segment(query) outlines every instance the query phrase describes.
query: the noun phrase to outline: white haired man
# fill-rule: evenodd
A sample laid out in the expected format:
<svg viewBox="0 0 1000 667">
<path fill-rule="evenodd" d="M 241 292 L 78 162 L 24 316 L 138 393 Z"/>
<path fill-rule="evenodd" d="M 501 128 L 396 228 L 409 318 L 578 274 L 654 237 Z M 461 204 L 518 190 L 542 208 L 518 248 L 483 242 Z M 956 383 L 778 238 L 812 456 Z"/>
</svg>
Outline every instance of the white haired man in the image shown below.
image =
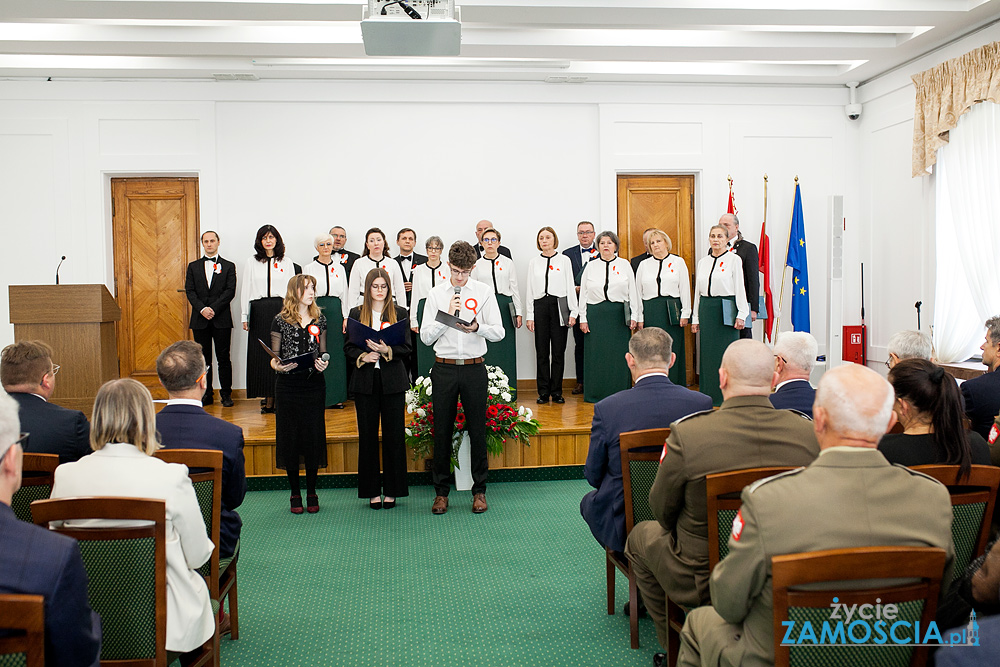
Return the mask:
<svg viewBox="0 0 1000 667">
<path fill-rule="evenodd" d="M 932 360 L 933 350 L 931 338 L 927 335 L 918 331 L 906 330 L 894 333 L 887 344 L 888 358 L 886 365 L 890 369 L 900 361 L 912 358 Z"/>
<path fill-rule="evenodd" d="M 812 417 L 812 409 L 816 391 L 809 382 L 810 376 L 815 364 L 818 348 L 817 340 L 808 332 L 785 332 L 780 335 L 774 349 L 775 361 L 775 370 L 773 383 L 776 389 L 769 400 L 776 409 L 793 409 Z"/>
</svg>

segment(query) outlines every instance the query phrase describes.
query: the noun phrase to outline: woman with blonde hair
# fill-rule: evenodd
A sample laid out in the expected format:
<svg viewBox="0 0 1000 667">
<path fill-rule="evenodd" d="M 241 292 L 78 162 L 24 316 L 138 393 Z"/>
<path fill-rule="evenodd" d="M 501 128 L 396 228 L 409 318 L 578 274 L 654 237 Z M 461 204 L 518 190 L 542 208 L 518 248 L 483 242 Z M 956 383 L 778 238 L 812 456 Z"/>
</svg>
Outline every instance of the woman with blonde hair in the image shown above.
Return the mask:
<svg viewBox="0 0 1000 667">
<path fill-rule="evenodd" d="M 325 398 L 326 390 L 323 374 L 329 363 L 321 357 L 327 352 L 326 341 L 327 321 L 315 301 L 316 277 L 303 274 L 294 277 L 289 281 L 281 312 L 273 320 L 271 331 L 271 351 L 283 361 L 309 354 L 309 361 L 284 363 L 272 358 L 271 366 L 277 373 L 275 393 L 276 427 L 276 466 L 286 471 L 291 492 L 290 505 L 292 514 L 301 514 L 303 510 L 299 484 L 299 469 L 303 466 L 306 472 L 307 509 L 310 514 L 319 511 L 316 483 L 318 468 L 326 466 Z"/>
<path fill-rule="evenodd" d="M 685 338 L 685 331 L 691 316 L 691 294 L 690 273 L 685 261 L 681 256 L 672 253 L 672 241 L 666 233 L 658 229 L 649 231 L 648 244 L 651 256 L 639 263 L 636 273 L 636 282 L 639 299 L 642 305 L 639 320 L 639 327 L 651 326 L 661 328 L 669 334 L 674 342 L 673 350 L 676 354 L 676 361 L 669 371 L 669 378 L 673 383 L 683 386 L 687 384 Z"/>
<path fill-rule="evenodd" d="M 97 392 L 91 421 L 90 440 L 94 453 L 74 462 L 56 468 L 51 498 L 107 496 L 165 500 L 166 515 L 167 621 L 166 647 L 169 651 L 191 652 L 213 637 L 216 622 L 211 606 L 208 588 L 203 578 L 196 570 L 210 558 L 214 547 L 208 536 L 199 505 L 186 467 L 179 464 L 169 464 L 151 455 L 159 448 L 152 398 L 148 389 L 136 380 L 127 378 L 107 382 Z M 94 522 L 82 521 L 78 524 L 85 526 Z"/>
</svg>

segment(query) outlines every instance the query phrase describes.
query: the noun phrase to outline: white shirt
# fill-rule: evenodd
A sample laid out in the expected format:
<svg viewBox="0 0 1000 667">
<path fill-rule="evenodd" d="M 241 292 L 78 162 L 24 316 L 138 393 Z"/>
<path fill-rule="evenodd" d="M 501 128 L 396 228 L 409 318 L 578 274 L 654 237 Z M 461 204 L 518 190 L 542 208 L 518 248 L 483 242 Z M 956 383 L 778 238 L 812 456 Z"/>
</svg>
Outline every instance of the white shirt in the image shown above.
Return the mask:
<svg viewBox="0 0 1000 667">
<path fill-rule="evenodd" d="M 399 263 L 401 267 L 401 273 L 403 274 L 405 282 L 412 282 L 413 260 L 413 253 L 405 257 L 401 255 L 397 257 L 397 263 Z"/>
<path fill-rule="evenodd" d="M 269 297 L 276 297 L 285 298 L 287 290 L 287 283 L 295 274 L 293 261 L 286 255 L 282 260 L 276 261 L 269 257 L 267 262 L 259 262 L 252 255 L 246 261 L 242 275 L 241 304 L 241 322 L 248 322 L 251 300 Z M 270 291 L 268 291 L 268 275 L 270 275 Z"/>
<path fill-rule="evenodd" d="M 499 254 L 495 260 L 489 260 L 484 256 L 479 259 L 472 271 L 471 278 L 494 288 L 495 293 L 511 296 L 516 316 L 523 316 L 521 297 L 518 290 L 516 272 L 513 261 L 505 256 Z"/>
<path fill-rule="evenodd" d="M 213 261 L 203 261 L 205 265 L 204 269 L 205 271 L 206 281 L 209 287 L 211 287 L 214 275 L 217 271 L 221 273 L 221 264 L 219 255 L 217 254 L 216 256 L 209 258 Z"/>
<path fill-rule="evenodd" d="M 571 261 L 568 256 L 558 253 L 549 258 L 539 254 L 529 259 L 526 292 L 526 310 L 525 319 L 534 321 L 534 301 L 548 295 L 559 297 L 567 297 L 571 317 L 576 317 L 578 308 L 576 289 Z M 548 279 L 546 284 L 546 275 Z"/>
<path fill-rule="evenodd" d="M 323 297 L 328 296 L 339 297 L 341 301 L 342 315 L 345 319 L 351 310 L 346 298 L 347 286 L 346 268 L 340 263 L 335 260 L 328 265 L 321 264 L 317 259 L 303 267 L 303 273 L 315 277 L 317 282 L 316 289 L 316 297 Z"/>
<path fill-rule="evenodd" d="M 355 261 L 350 274 L 347 299 L 349 308 L 360 306 L 363 301 L 363 293 L 365 281 L 369 272 L 375 268 L 382 268 L 390 275 L 391 288 L 395 302 L 402 308 L 407 308 L 406 295 L 403 276 L 398 262 L 389 257 L 385 256 L 378 262 L 374 261 L 370 256 L 362 256 Z"/>
<path fill-rule="evenodd" d="M 628 261 L 616 256 L 613 260 L 606 261 L 599 257 L 588 262 L 581 275 L 580 296 L 578 308 L 580 323 L 587 323 L 587 305 L 608 301 L 620 303 L 628 302 L 630 307 L 630 319 L 638 321 L 642 319 L 641 307 L 637 294 L 634 274 Z"/>
<path fill-rule="evenodd" d="M 186 406 L 199 407 L 203 407 L 201 400 L 191 399 L 185 399 L 177 398 L 175 399 L 170 399 L 165 402 L 166 406 L 182 405 Z"/>
<path fill-rule="evenodd" d="M 725 252 L 717 258 L 709 255 L 698 260 L 694 302 L 691 323 L 699 325 L 699 304 L 701 296 L 735 296 L 737 305 L 737 319 L 747 320 L 750 312 L 746 296 L 741 258 L 734 253 Z"/>
<path fill-rule="evenodd" d="M 428 294 L 420 327 L 420 336 L 423 343 L 434 348 L 436 356 L 451 359 L 471 359 L 484 356 L 487 351 L 486 340 L 497 342 L 503 339 L 505 334 L 497 301 L 492 286 L 470 279 L 460 291 L 462 305 L 458 317 L 467 323 L 475 316 L 480 326 L 475 333 L 465 333 L 436 321 L 436 316 L 439 311 L 449 312 L 449 306 L 456 289 L 449 281 L 434 288 Z"/>
<path fill-rule="evenodd" d="M 662 296 L 679 297 L 681 301 L 681 319 L 687 319 L 691 318 L 691 298 L 690 273 L 685 261 L 682 257 L 674 254 L 668 254 L 662 262 L 654 257 L 647 258 L 639 264 L 636 274 L 637 291 L 640 301 L 653 299 Z M 657 272 L 660 279 L 659 292 L 657 285 Z"/>
<path fill-rule="evenodd" d="M 450 280 L 450 270 L 446 262 L 442 262 L 433 270 L 425 263 L 419 265 L 413 270 L 412 279 L 410 322 L 411 328 L 419 326 L 417 315 L 418 306 L 421 299 L 425 299 L 430 290 L 437 286 Z"/>
<path fill-rule="evenodd" d="M 811 388 L 811 384 L 808 380 L 801 378 L 794 378 L 782 382 L 775 386 L 775 392 L 776 392 L 786 385 L 793 382 L 806 382 Z"/>
</svg>

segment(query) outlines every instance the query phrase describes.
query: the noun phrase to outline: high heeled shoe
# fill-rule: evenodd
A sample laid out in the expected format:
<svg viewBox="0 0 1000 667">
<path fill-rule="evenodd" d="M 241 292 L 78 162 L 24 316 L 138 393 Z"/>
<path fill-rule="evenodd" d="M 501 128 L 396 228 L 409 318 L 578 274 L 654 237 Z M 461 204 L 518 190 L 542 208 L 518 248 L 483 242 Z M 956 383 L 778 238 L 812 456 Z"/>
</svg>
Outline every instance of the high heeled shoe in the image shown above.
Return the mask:
<svg viewBox="0 0 1000 667">
<path fill-rule="evenodd" d="M 374 510 L 378 510 L 382 509 L 383 505 L 382 501 L 380 500 L 378 501 L 370 501 L 369 504 L 370 509 Z"/>
<path fill-rule="evenodd" d="M 392 500 L 384 499 L 382 503 L 383 508 L 388 509 L 393 509 L 396 505 L 396 501 L 394 497 Z"/>
<path fill-rule="evenodd" d="M 291 513 L 296 514 L 303 514 L 303 508 L 301 495 L 291 495 L 290 502 L 290 509 Z"/>
<path fill-rule="evenodd" d="M 317 513 L 319 509 L 318 495 L 307 495 L 307 509 L 308 513 Z"/>
</svg>

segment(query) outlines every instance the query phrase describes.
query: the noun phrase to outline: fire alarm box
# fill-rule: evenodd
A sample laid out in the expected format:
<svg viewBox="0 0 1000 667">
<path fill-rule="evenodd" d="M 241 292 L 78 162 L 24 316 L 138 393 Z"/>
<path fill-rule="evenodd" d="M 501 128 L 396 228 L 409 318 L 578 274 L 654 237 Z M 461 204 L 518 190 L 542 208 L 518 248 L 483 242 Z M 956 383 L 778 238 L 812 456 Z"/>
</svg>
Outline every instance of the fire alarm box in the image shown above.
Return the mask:
<svg viewBox="0 0 1000 667">
<path fill-rule="evenodd" d="M 843 360 L 849 362 L 865 365 L 867 361 L 866 355 L 867 343 L 867 334 L 865 325 L 843 326 Z"/>
</svg>

